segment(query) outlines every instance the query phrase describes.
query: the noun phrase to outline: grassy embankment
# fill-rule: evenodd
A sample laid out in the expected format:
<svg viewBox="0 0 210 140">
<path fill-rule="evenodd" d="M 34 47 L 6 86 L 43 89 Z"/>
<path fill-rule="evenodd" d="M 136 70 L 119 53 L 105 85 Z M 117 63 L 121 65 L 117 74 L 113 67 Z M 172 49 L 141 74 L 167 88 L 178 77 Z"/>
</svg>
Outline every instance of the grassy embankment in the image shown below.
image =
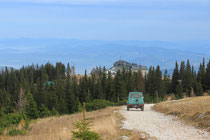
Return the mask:
<svg viewBox="0 0 210 140">
<path fill-rule="evenodd" d="M 31 131 L 30 131 L 24 136 L 5 137 L 0 138 L 0 140 L 70 140 L 72 136 L 73 125 L 72 125 L 74 122 L 82 119 L 82 115 L 83 114 L 79 113 L 78 114 L 59 116 L 61 117 L 52 117 L 40 119 L 35 122 L 31 123 Z M 120 113 L 116 112 L 122 107 L 109 107 L 107 108 L 90 112 L 87 112 L 86 117 L 91 123 L 92 125 L 91 130 L 96 132 L 105 140 L 121 140 L 123 135 L 124 136 L 128 136 L 130 140 L 147 140 L 149 136 L 148 135 L 144 133 L 143 136 L 145 138 L 141 138 L 140 132 L 137 132 L 129 130 L 121 129 L 120 125 L 122 122 L 123 118 Z"/>
<path fill-rule="evenodd" d="M 153 108 L 154 110 L 159 112 L 164 113 L 167 115 L 174 115 L 185 122 L 190 124 L 196 127 L 202 128 L 203 129 L 207 129 L 208 132 L 210 132 L 210 96 L 201 96 L 203 97 L 198 97 L 186 98 L 179 100 L 175 100 L 163 102 L 156 104 Z"/>
</svg>

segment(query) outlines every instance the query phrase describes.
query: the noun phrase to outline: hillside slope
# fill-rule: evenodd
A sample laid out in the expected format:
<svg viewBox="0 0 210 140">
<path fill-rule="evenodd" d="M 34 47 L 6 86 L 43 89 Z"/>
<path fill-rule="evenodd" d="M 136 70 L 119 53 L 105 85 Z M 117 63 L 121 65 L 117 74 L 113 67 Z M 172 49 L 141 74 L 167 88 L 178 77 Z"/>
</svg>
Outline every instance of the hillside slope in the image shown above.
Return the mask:
<svg viewBox="0 0 210 140">
<path fill-rule="evenodd" d="M 30 131 L 24 136 L 20 136 L 8 137 L 2 140 L 70 140 L 72 136 L 71 130 L 72 132 L 73 128 L 73 123 L 77 121 L 82 119 L 82 115 L 83 114 L 79 113 L 78 114 L 59 116 L 61 117 L 51 117 L 37 120 L 31 124 L 31 131 Z M 120 118 L 114 115 L 113 112 L 120 109 L 118 108 L 120 107 L 110 107 L 108 108 L 91 112 L 87 112 L 86 115 L 87 119 L 91 121 L 92 126 L 92 130 L 97 132 L 98 133 L 102 136 L 102 138 L 106 137 L 107 140 L 111 140 L 113 136 L 114 138 L 119 136 L 119 131 L 115 128 L 118 127 L 118 122 Z M 101 128 L 99 130 L 98 127 L 100 127 Z"/>
<path fill-rule="evenodd" d="M 96 132 L 100 135 L 103 140 L 123 140 L 123 138 L 129 138 L 129 140 L 145 140 L 150 139 L 149 135 L 143 132 L 138 132 L 134 130 L 129 130 L 121 128 L 121 125 L 123 118 L 119 111 L 122 107 L 107 107 L 109 108 L 102 109 L 95 111 L 90 112 L 86 112 L 86 118 L 91 124 L 91 131 L 95 131 Z M 77 121 L 82 119 L 82 114 L 80 113 L 76 113 L 78 114 L 66 115 L 58 117 L 52 117 L 35 120 L 31 125 L 31 129 L 27 134 L 23 136 L 3 137 L 0 136 L 0 140 L 71 140 L 72 137 L 73 123 Z"/>
<path fill-rule="evenodd" d="M 192 124 L 194 126 L 206 129 L 210 132 L 210 96 L 204 96 L 200 97 L 197 97 L 187 98 L 179 100 L 175 100 L 159 103 L 155 105 L 153 109 L 156 111 L 164 113 L 168 115 L 174 115 L 188 123 Z"/>
</svg>

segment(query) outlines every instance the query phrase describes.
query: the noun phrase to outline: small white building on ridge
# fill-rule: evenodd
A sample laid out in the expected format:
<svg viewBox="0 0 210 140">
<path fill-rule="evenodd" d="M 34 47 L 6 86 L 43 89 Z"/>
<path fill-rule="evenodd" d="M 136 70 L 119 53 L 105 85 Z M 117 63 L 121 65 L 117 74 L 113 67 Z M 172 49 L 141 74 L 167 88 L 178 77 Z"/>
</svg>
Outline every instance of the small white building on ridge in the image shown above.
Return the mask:
<svg viewBox="0 0 210 140">
<path fill-rule="evenodd" d="M 119 60 L 117 61 L 113 64 L 113 68 L 112 66 L 108 71 L 107 69 L 107 73 L 110 72 L 112 72 L 110 73 L 114 76 L 117 72 L 118 70 L 122 71 L 123 69 L 128 70 L 132 69 L 130 70 L 133 72 L 138 72 L 140 69 L 144 78 L 145 77 L 147 73 L 148 70 L 146 66 L 138 65 L 134 63 L 130 63 L 123 60 Z"/>
</svg>

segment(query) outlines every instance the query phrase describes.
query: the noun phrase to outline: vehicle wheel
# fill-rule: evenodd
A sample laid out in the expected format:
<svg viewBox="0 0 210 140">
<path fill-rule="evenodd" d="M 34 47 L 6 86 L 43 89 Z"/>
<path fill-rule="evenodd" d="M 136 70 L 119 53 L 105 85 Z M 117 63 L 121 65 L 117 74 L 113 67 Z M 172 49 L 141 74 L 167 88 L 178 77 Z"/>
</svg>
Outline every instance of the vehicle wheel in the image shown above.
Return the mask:
<svg viewBox="0 0 210 140">
<path fill-rule="evenodd" d="M 127 105 L 127 111 L 129 111 L 129 107 Z"/>
<path fill-rule="evenodd" d="M 144 111 L 144 106 L 142 106 L 141 109 L 141 111 Z"/>
</svg>

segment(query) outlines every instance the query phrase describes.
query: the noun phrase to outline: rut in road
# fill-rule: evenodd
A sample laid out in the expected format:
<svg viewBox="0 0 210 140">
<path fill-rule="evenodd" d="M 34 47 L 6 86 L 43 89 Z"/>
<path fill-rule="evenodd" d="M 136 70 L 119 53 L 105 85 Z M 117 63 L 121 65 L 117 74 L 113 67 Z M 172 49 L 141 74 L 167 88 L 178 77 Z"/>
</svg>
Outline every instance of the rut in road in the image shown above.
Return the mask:
<svg viewBox="0 0 210 140">
<path fill-rule="evenodd" d="M 120 111 L 120 113 L 124 116 L 126 120 L 124 121 L 123 128 L 130 129 L 138 130 L 139 131 L 143 131 L 149 134 L 150 136 L 155 137 L 160 140 L 210 140 L 210 137 L 206 131 L 201 130 L 197 129 L 192 126 L 187 125 L 182 122 L 178 120 L 173 116 L 165 116 L 164 114 L 156 112 L 152 110 L 152 106 L 155 104 L 145 104 L 145 111 L 141 111 L 136 109 L 132 109 L 129 111 L 126 110 L 126 107 L 123 107 Z"/>
</svg>

